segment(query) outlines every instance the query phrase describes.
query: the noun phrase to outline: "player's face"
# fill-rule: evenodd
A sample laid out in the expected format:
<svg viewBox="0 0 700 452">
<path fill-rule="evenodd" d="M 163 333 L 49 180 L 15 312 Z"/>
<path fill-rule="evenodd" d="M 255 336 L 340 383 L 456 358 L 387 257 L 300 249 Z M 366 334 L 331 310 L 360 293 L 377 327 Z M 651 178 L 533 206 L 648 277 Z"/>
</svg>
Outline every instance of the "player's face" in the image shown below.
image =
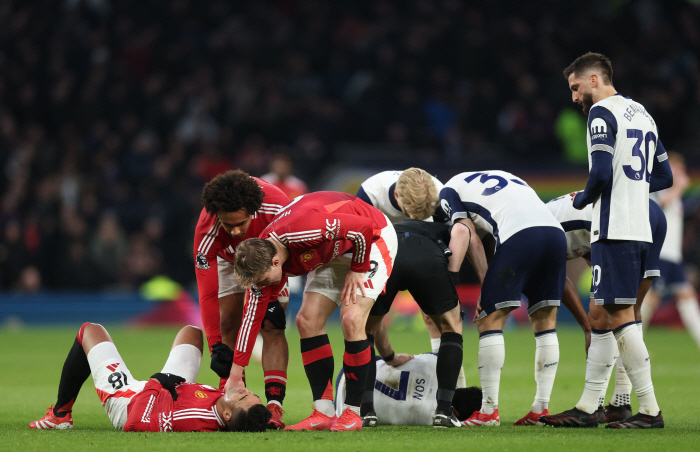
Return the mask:
<svg viewBox="0 0 700 452">
<path fill-rule="evenodd" d="M 273 264 L 271 268 L 255 283 L 258 287 L 262 287 L 279 284 L 282 278 L 282 266 L 278 264 L 276 265 L 273 257 Z"/>
<path fill-rule="evenodd" d="M 260 398 L 246 388 L 239 388 L 239 389 L 228 391 L 226 395 L 226 401 L 231 403 L 231 408 L 243 409 L 247 410 L 251 406 L 261 404 Z"/>
<path fill-rule="evenodd" d="M 251 216 L 246 208 L 243 208 L 234 212 L 220 212 L 218 216 L 226 232 L 236 239 L 244 237 L 251 223 Z"/>
<path fill-rule="evenodd" d="M 572 101 L 582 106 L 583 113 L 588 114 L 593 104 L 592 92 L 586 78 L 577 78 L 573 72 L 569 77 L 568 81 L 572 94 Z"/>
</svg>

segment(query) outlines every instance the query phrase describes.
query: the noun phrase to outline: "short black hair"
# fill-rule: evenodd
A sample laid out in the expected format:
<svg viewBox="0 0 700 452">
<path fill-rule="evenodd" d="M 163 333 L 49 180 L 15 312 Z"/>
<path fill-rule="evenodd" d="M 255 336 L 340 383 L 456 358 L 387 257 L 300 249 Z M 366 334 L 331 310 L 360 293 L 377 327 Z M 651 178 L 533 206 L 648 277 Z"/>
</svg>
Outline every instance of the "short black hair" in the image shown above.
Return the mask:
<svg viewBox="0 0 700 452">
<path fill-rule="evenodd" d="M 473 386 L 468 388 L 462 388 L 456 389 L 452 403 L 454 413 L 458 419 L 458 420 L 463 421 L 470 417 L 475 411 L 479 411 L 481 409 L 482 399 L 482 389 L 477 387 Z"/>
<path fill-rule="evenodd" d="M 609 85 L 613 85 L 613 71 L 610 59 L 604 55 L 599 53 L 588 52 L 584 55 L 580 56 L 563 71 L 564 78 L 568 80 L 571 74 L 578 75 L 586 70 L 595 69 L 600 71 L 604 84 Z"/>
<path fill-rule="evenodd" d="M 258 211 L 262 204 L 264 196 L 263 190 L 253 178 L 245 172 L 241 170 L 230 170 L 215 177 L 204 186 L 201 200 L 204 207 L 209 214 L 217 214 L 221 212 L 235 212 L 240 210 L 245 207 L 250 215 Z"/>
<path fill-rule="evenodd" d="M 252 405 L 247 411 L 241 409 L 237 411 L 227 425 L 229 431 L 238 432 L 264 432 L 272 415 L 270 411 L 262 404 Z"/>
</svg>

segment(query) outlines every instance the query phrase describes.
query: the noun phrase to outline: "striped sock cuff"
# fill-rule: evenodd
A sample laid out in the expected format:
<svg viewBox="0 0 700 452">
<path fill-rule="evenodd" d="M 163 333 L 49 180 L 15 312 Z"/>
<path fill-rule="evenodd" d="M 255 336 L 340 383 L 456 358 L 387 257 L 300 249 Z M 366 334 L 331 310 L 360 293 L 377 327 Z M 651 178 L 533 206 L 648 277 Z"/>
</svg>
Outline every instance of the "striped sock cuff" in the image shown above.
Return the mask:
<svg viewBox="0 0 700 452">
<path fill-rule="evenodd" d="M 487 330 L 479 334 L 479 337 L 480 339 L 488 336 L 495 335 L 503 335 L 503 331 L 501 330 Z"/>
<path fill-rule="evenodd" d="M 278 383 L 286 386 L 287 382 L 287 373 L 283 371 L 277 370 L 273 370 L 264 372 L 264 378 L 265 384 L 272 383 Z"/>
<path fill-rule="evenodd" d="M 539 332 L 534 333 L 535 337 L 539 337 L 550 334 L 556 334 L 556 329 L 549 329 L 551 330 L 546 330 Z"/>
</svg>

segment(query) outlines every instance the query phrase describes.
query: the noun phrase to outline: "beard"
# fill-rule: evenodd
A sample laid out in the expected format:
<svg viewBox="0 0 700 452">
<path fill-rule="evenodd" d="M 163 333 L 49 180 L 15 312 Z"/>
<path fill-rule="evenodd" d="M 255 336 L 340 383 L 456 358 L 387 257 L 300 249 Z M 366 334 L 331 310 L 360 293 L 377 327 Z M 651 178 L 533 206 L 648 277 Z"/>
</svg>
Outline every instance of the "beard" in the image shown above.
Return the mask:
<svg viewBox="0 0 700 452">
<path fill-rule="evenodd" d="M 592 93 L 588 92 L 590 93 L 584 93 L 581 98 L 582 104 L 583 113 L 587 115 L 588 115 L 593 104 L 592 95 Z"/>
</svg>

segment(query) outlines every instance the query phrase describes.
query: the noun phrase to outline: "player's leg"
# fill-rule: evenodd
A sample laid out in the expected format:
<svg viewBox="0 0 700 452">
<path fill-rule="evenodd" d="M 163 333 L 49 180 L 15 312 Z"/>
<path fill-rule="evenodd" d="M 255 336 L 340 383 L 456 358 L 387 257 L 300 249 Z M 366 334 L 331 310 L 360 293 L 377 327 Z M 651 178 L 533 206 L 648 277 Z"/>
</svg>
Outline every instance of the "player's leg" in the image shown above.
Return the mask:
<svg viewBox="0 0 700 452">
<path fill-rule="evenodd" d="M 231 352 L 225 358 L 217 367 L 212 360 L 212 368 L 220 377 L 219 389 L 223 389 L 228 379 L 228 373 L 232 364 L 233 353 L 242 321 L 245 299 L 246 288 L 237 284 L 234 277 L 233 263 L 220 257 L 217 257 L 218 278 L 219 282 L 218 304 L 219 316 L 219 334 L 221 342 L 227 346 Z M 216 335 L 207 333 L 207 340 L 210 349 L 218 340 Z M 216 359 L 222 359 L 223 355 L 219 355 Z M 245 382 L 245 372 L 243 378 Z"/>
<path fill-rule="evenodd" d="M 72 414 L 72 408 L 83 384 L 90 375 L 91 371 L 87 357 L 87 353 L 98 343 L 112 340 L 106 330 L 100 325 L 85 322 L 81 327 L 64 363 L 59 383 L 59 388 L 56 403 L 49 408 L 49 412 L 41 419 L 30 423 L 30 428 L 41 429 L 68 429 L 73 428 Z"/>
<path fill-rule="evenodd" d="M 195 326 L 188 325 L 182 328 L 176 336 L 165 364 L 160 372 L 177 375 L 185 379 L 186 382 L 193 383 L 196 381 L 201 365 L 203 350 L 203 333 L 201 329 Z"/>
<path fill-rule="evenodd" d="M 698 297 L 692 285 L 686 281 L 677 291 L 676 296 L 677 308 L 685 328 L 695 341 L 697 346 L 700 347 L 700 307 L 698 304 Z"/>
<path fill-rule="evenodd" d="M 606 303 L 605 307 L 611 317 L 612 325 L 624 367 L 634 388 L 640 403 L 640 413 L 627 420 L 608 424 L 607 428 L 626 428 L 630 426 L 638 428 L 663 428 L 663 419 L 654 392 L 651 376 L 649 355 L 636 320 L 633 306 L 627 304 L 626 291 L 630 290 L 629 286 L 634 280 L 635 272 L 638 278 L 642 276 L 647 253 L 646 245 L 641 242 L 621 242 L 626 248 L 627 253 L 620 255 L 631 256 L 628 260 L 618 259 L 618 278 L 617 283 L 620 296 L 616 297 L 613 303 Z M 636 295 L 640 279 L 636 279 L 636 283 L 634 287 Z M 639 259 L 633 259 L 635 255 L 639 255 Z"/>
<path fill-rule="evenodd" d="M 288 345 L 285 334 L 286 324 L 286 310 L 287 302 L 282 303 L 278 300 L 268 304 L 266 313 L 261 330 L 261 334 L 263 341 L 262 365 L 265 379 L 265 391 L 268 409 L 272 412 L 272 416 L 269 427 L 277 429 L 284 428 L 283 412 L 281 407 L 285 397 L 286 391 L 288 361 L 289 357 Z"/>
<path fill-rule="evenodd" d="M 438 353 L 436 368 L 436 373 L 438 382 L 437 403 L 433 426 L 445 427 L 452 426 L 449 422 L 453 415 L 452 408 L 452 402 L 455 392 L 460 371 L 462 367 L 463 347 L 461 310 L 459 304 L 443 314 L 430 315 L 434 322 L 439 328 L 441 332 L 441 343 Z"/>
</svg>

